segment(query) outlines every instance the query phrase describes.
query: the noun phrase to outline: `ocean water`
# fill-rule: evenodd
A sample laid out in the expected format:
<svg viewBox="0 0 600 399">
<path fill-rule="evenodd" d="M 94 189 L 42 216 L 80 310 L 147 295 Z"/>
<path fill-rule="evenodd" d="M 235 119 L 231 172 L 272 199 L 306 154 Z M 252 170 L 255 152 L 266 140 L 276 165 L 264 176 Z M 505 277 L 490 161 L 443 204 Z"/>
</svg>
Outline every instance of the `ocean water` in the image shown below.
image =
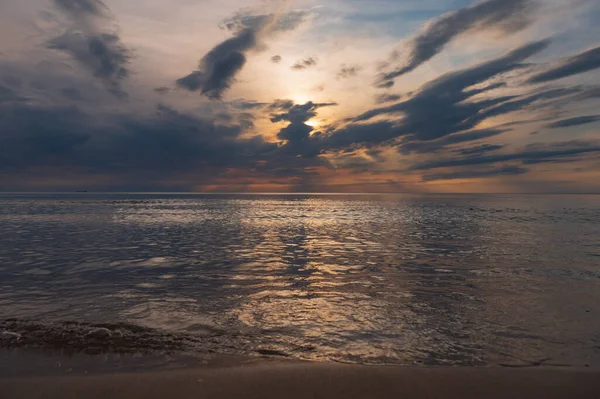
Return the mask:
<svg viewBox="0 0 600 399">
<path fill-rule="evenodd" d="M 169 353 L 289 357 L 308 360 L 374 364 L 475 366 L 499 365 L 514 366 L 558 365 L 600 367 L 600 197 L 555 195 L 236 195 L 99 194 L 44 195 L 0 194 L 0 347 L 91 353 Z"/>
</svg>

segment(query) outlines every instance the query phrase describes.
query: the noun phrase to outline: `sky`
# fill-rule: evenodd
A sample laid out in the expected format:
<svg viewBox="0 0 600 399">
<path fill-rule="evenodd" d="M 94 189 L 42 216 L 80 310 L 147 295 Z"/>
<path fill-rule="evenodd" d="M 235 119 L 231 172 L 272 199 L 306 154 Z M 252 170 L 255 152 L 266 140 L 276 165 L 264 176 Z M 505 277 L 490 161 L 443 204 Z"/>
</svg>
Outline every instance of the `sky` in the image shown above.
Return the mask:
<svg viewBox="0 0 600 399">
<path fill-rule="evenodd" d="M 96 191 L 422 193 L 600 193 L 600 3 L 596 0 L 176 0 L 0 0 L 0 191 Z"/>
</svg>

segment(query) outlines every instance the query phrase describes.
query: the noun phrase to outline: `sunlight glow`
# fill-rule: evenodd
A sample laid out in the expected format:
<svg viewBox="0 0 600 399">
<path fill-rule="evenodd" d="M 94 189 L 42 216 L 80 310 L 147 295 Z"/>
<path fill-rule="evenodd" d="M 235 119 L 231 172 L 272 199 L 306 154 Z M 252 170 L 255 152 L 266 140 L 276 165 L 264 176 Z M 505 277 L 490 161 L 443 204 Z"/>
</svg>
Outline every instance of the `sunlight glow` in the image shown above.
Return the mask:
<svg viewBox="0 0 600 399">
<path fill-rule="evenodd" d="M 308 121 L 307 120 L 306 125 L 310 126 L 314 128 L 316 128 L 320 125 L 319 121 L 315 119 L 312 119 Z"/>
</svg>

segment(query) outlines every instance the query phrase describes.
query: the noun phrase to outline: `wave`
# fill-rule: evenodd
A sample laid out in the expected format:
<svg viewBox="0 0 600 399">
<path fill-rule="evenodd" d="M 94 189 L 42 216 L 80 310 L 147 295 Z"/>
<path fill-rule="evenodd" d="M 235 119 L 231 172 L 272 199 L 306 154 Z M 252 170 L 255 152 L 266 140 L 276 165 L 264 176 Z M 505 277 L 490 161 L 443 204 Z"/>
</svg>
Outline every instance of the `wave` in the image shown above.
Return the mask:
<svg viewBox="0 0 600 399">
<path fill-rule="evenodd" d="M 26 349 L 58 351 L 69 354 L 82 353 L 93 355 L 113 353 L 122 354 L 165 354 L 182 353 L 190 355 L 201 354 L 218 354 L 276 357 L 297 357 L 295 352 L 307 353 L 315 349 L 297 346 L 293 348 L 285 346 L 271 335 L 276 331 L 253 329 L 246 331 L 233 330 L 229 331 L 208 326 L 195 325 L 192 332 L 179 332 L 175 333 L 127 323 L 91 323 L 70 321 L 56 322 L 16 319 L 0 320 L 0 348 L 11 349 Z"/>
<path fill-rule="evenodd" d="M 13 319 L 0 321 L 0 348 L 24 348 L 60 350 L 70 352 L 80 352 L 90 354 L 113 353 L 175 352 L 188 350 L 198 345 L 200 338 L 192 335 L 170 333 L 132 324 L 122 323 L 105 323 L 59 322 L 44 322 Z"/>
</svg>

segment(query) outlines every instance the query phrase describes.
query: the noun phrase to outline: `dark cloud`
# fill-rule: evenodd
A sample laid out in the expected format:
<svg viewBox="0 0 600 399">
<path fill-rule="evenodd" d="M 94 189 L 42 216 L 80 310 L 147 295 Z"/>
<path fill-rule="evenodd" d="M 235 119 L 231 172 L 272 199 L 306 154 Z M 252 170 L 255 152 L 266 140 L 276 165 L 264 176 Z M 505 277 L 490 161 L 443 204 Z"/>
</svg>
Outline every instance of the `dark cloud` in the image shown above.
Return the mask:
<svg viewBox="0 0 600 399">
<path fill-rule="evenodd" d="M 19 99 L 19 98 L 13 89 L 0 85 L 0 103 L 7 101 L 15 101 Z"/>
<path fill-rule="evenodd" d="M 407 100 L 387 107 L 377 108 L 366 112 L 353 119 L 354 123 L 333 133 L 327 137 L 327 147 L 336 148 L 353 143 L 375 143 L 391 140 L 401 136 L 411 135 L 412 139 L 419 141 L 435 140 L 455 133 L 467 131 L 474 128 L 485 119 L 518 110 L 536 101 L 553 96 L 565 95 L 565 91 L 546 92 L 522 97 L 516 96 L 493 97 L 490 92 L 494 89 L 505 86 L 502 82 L 485 85 L 486 81 L 498 75 L 524 67 L 522 61 L 548 47 L 549 41 L 540 41 L 525 45 L 501 57 L 467 69 L 446 74 L 422 86 L 420 90 Z M 400 121 L 386 121 L 363 124 L 376 116 L 403 115 Z M 473 100 L 475 96 L 484 93 L 488 94 L 484 99 Z M 472 88 L 476 85 L 482 87 Z"/>
<path fill-rule="evenodd" d="M 23 83 L 22 79 L 19 78 L 15 76 L 12 76 L 8 75 L 10 76 L 5 76 L 3 80 L 6 85 L 12 88 L 16 89 L 21 88 Z"/>
<path fill-rule="evenodd" d="M 276 55 L 271 57 L 271 62 L 275 63 L 276 64 L 280 63 L 282 61 L 282 57 L 280 55 Z"/>
<path fill-rule="evenodd" d="M 410 170 L 427 170 L 446 167 L 455 167 L 475 165 L 481 165 L 512 161 L 521 161 L 526 164 L 530 164 L 538 160 L 545 160 L 558 159 L 592 153 L 600 152 L 600 143 L 593 141 L 568 141 L 545 144 L 535 144 L 529 145 L 520 151 L 512 153 L 499 154 L 452 158 L 430 160 L 418 163 L 412 166 Z"/>
<path fill-rule="evenodd" d="M 257 161 L 268 158 L 268 154 L 278 149 L 277 145 L 265 142 L 261 137 L 243 138 L 239 136 L 243 129 L 240 124 L 220 125 L 210 120 L 177 111 L 165 106 L 159 106 L 154 115 L 115 114 L 97 117 L 73 107 L 45 107 L 13 103 L 0 106 L 0 171 L 27 174 L 41 167 L 56 170 L 59 177 L 67 171 L 79 172 L 89 176 L 99 174 L 112 176 L 115 181 L 128 177 L 130 185 L 132 175 L 151 181 L 156 178 L 173 177 L 180 173 L 207 173 L 213 177 L 225 172 L 227 168 L 253 168 Z"/>
<path fill-rule="evenodd" d="M 61 162 L 60 160 L 79 146 L 87 142 L 90 138 L 86 124 L 86 115 L 74 107 L 54 107 L 50 109 L 26 105 L 14 104 L 0 107 L 0 170 L 11 170 L 25 168 L 34 165 L 41 165 Z"/>
<path fill-rule="evenodd" d="M 320 152 L 319 143 L 318 139 L 320 135 L 315 138 L 310 137 L 315 128 L 305 123 L 317 116 L 317 110 L 320 108 L 338 105 L 335 103 L 318 103 L 308 102 L 304 104 L 295 104 L 288 100 L 277 100 L 269 107 L 276 112 L 272 114 L 270 119 L 272 123 L 285 122 L 290 122 L 287 126 L 281 129 L 277 135 L 277 138 L 286 142 L 284 151 L 309 158 L 317 156 Z"/>
<path fill-rule="evenodd" d="M 263 37 L 277 33 L 294 29 L 303 21 L 308 14 L 304 12 L 296 11 L 281 15 L 238 15 L 225 22 L 226 28 L 234 33 L 233 37 L 217 45 L 202 58 L 197 69 L 188 75 L 175 81 L 178 86 L 189 91 L 198 91 L 212 99 L 221 99 L 225 91 L 229 90 L 237 75 L 247 63 L 247 53 L 253 50 L 257 50 L 261 47 Z"/>
<path fill-rule="evenodd" d="M 251 100 L 247 100 L 239 99 L 240 100 L 235 100 L 230 103 L 233 108 L 243 110 L 251 110 L 264 108 L 266 106 L 271 105 L 271 104 L 259 102 Z"/>
<path fill-rule="evenodd" d="M 167 87 L 159 87 L 154 89 L 155 92 L 162 95 L 167 94 L 171 91 L 171 88 Z"/>
<path fill-rule="evenodd" d="M 271 122 L 276 123 L 276 122 L 287 121 L 293 124 L 296 123 L 302 123 L 306 122 L 317 115 L 317 109 L 325 107 L 338 105 L 335 103 L 318 103 L 308 102 L 304 104 L 295 104 L 290 100 L 276 100 L 271 106 L 272 109 L 286 110 L 282 113 L 276 113 L 271 115 Z"/>
<path fill-rule="evenodd" d="M 301 70 L 316 66 L 318 61 L 314 58 L 310 57 L 299 61 L 290 67 L 295 70 Z"/>
<path fill-rule="evenodd" d="M 93 72 L 94 76 L 102 79 L 116 87 L 119 85 L 119 81 L 129 76 L 129 71 L 127 67 L 130 58 L 128 50 L 122 45 L 118 36 L 113 34 L 101 34 L 89 36 L 80 32 L 67 32 L 51 40 L 47 43 L 47 47 L 51 49 L 63 51 L 69 54 L 87 68 Z"/>
<path fill-rule="evenodd" d="M 255 125 L 254 126 L 255 115 L 251 113 L 247 112 L 244 112 L 237 115 L 237 120 L 242 130 L 245 131 L 254 129 Z"/>
<path fill-rule="evenodd" d="M 378 149 L 370 149 L 365 152 L 365 153 L 372 158 L 377 162 L 381 162 L 385 161 L 385 157 L 382 156 L 383 152 L 382 150 Z"/>
<path fill-rule="evenodd" d="M 375 97 L 375 102 L 378 104 L 382 104 L 386 103 L 399 101 L 403 97 L 400 95 L 396 94 L 380 93 L 382 94 L 377 94 Z"/>
<path fill-rule="evenodd" d="M 458 36 L 467 32 L 494 28 L 498 28 L 507 34 L 516 32 L 524 28 L 530 23 L 533 0 L 486 0 L 465 8 L 448 13 L 432 21 L 425 26 L 421 33 L 410 42 L 408 60 L 404 65 L 381 75 L 377 85 L 382 88 L 391 87 L 395 78 L 413 70 L 443 50 L 445 46 Z M 401 54 L 393 53 L 391 63 L 395 64 Z"/>
<path fill-rule="evenodd" d="M 43 188 L 41 181 L 53 182 L 54 188 L 86 187 L 105 190 L 170 189 L 174 183 L 178 189 L 189 190 L 203 184 L 239 185 L 243 181 L 252 182 L 276 179 L 281 184 L 305 185 L 319 177 L 314 168 L 332 167 L 326 159 L 318 156 L 319 148 L 311 137 L 317 135 L 305 122 L 316 115 L 317 109 L 335 105 L 331 103 L 317 103 L 295 104 L 283 99 L 268 105 L 239 99 L 237 106 L 228 103 L 206 117 L 179 111 L 164 105 L 157 106 L 155 113 L 137 112 L 124 105 L 120 111 L 96 113 L 92 108 L 86 113 L 81 107 L 50 105 L 44 106 L 37 102 L 0 101 L 0 178 L 3 190 Z M 254 125 L 254 109 L 263 108 L 271 113 L 273 119 L 287 124 L 280 132 L 280 137 L 285 143 L 269 143 L 260 136 L 250 137 L 248 132 Z"/>
<path fill-rule="evenodd" d="M 557 158 L 559 159 L 527 159 L 522 161 L 522 164 L 525 165 L 547 164 L 549 163 L 552 164 L 556 164 L 573 163 L 579 161 L 579 159 L 575 158 L 569 158 L 563 159 Z"/>
<path fill-rule="evenodd" d="M 71 66 L 69 61 L 52 61 L 47 58 L 47 54 L 43 51 L 44 57 L 43 61 L 23 64 L 12 62 L 0 63 L 0 76 L 7 74 L 21 83 L 16 87 L 7 86 L 22 101 L 28 101 L 32 103 L 42 103 L 52 102 L 56 105 L 60 105 L 85 100 L 84 106 L 97 107 L 110 103 L 114 103 L 114 95 L 117 88 L 103 84 L 98 84 L 98 80 L 90 77 L 87 71 L 79 72 L 76 65 Z"/>
<path fill-rule="evenodd" d="M 589 87 L 582 91 L 582 92 L 578 97 L 576 100 L 583 101 L 593 99 L 599 99 L 600 97 L 600 87 Z"/>
<path fill-rule="evenodd" d="M 537 74 L 529 78 L 527 82 L 530 83 L 541 83 L 560 79 L 578 74 L 600 68 L 600 47 L 597 47 L 574 56 L 567 58 L 558 65 L 543 72 Z"/>
<path fill-rule="evenodd" d="M 345 66 L 340 69 L 340 70 L 336 75 L 338 79 L 345 79 L 357 76 L 357 75 L 361 69 L 359 66 Z"/>
<path fill-rule="evenodd" d="M 600 121 L 600 115 L 589 115 L 587 116 L 583 116 L 565 119 L 554 122 L 546 126 L 548 128 L 564 128 L 576 126 L 593 123 L 593 122 Z"/>
<path fill-rule="evenodd" d="M 517 166 L 502 166 L 502 167 L 479 170 L 469 170 L 448 172 L 430 173 L 424 174 L 422 178 L 423 181 L 453 180 L 458 179 L 463 179 L 482 178 L 494 176 L 509 175 L 517 175 L 526 173 L 530 170 Z"/>
<path fill-rule="evenodd" d="M 570 96 L 581 92 L 581 88 L 575 87 L 567 88 L 549 89 L 520 96 L 512 100 L 504 102 L 498 105 L 493 106 L 481 113 L 482 120 L 484 119 L 506 114 L 513 112 L 525 110 L 529 107 L 540 110 L 544 107 L 554 109 L 565 101 L 569 100 Z M 531 123 L 536 120 L 530 120 Z"/>
<path fill-rule="evenodd" d="M 109 12 L 108 8 L 101 0 L 53 0 L 56 7 L 74 17 L 93 15 L 94 16 L 106 16 Z"/>
<path fill-rule="evenodd" d="M 388 89 L 394 86 L 395 83 L 394 80 L 392 80 L 384 81 L 380 79 L 376 84 L 377 87 L 381 89 Z"/>
<path fill-rule="evenodd" d="M 75 88 L 65 88 L 60 91 L 61 95 L 70 100 L 75 101 L 79 101 L 83 100 L 83 96 L 79 90 Z"/>
<path fill-rule="evenodd" d="M 336 130 L 324 137 L 322 145 L 324 149 L 339 149 L 354 146 L 356 147 L 362 145 L 368 146 L 380 144 L 394 139 L 403 134 L 402 123 L 386 120 L 367 124 L 351 124 L 345 127 Z"/>
<path fill-rule="evenodd" d="M 309 134 L 313 131 L 313 127 L 308 125 L 304 123 L 291 123 L 283 129 L 281 129 L 277 136 L 280 140 L 284 140 L 292 143 L 304 141 L 309 139 Z"/>
<path fill-rule="evenodd" d="M 0 104 L 5 103 L 13 103 L 28 102 L 30 99 L 21 95 L 17 90 L 13 88 L 0 85 Z"/>
<path fill-rule="evenodd" d="M 491 152 L 500 150 L 506 146 L 502 145 L 481 144 L 483 145 L 478 145 L 473 147 L 456 150 L 457 153 L 461 155 L 480 155 Z"/>
<path fill-rule="evenodd" d="M 478 114 L 482 107 L 488 107 L 511 99 L 506 97 L 490 100 L 483 100 L 479 102 L 471 102 L 461 105 L 460 103 L 477 95 L 503 86 L 503 83 L 495 83 L 483 88 L 466 90 L 471 87 L 482 83 L 497 75 L 525 67 L 522 62 L 528 58 L 545 49 L 549 44 L 549 40 L 544 40 L 525 45 L 501 57 L 470 68 L 446 74 L 425 84 L 418 93 L 408 100 L 392 106 L 369 111 L 355 119 L 361 121 L 367 120 L 379 115 L 389 113 L 410 113 L 414 111 L 425 111 L 425 117 L 431 119 L 431 110 L 441 108 L 443 116 L 451 119 L 451 126 L 457 126 L 455 121 L 463 121 L 465 116 L 473 116 L 473 111 Z M 436 125 L 435 130 L 439 129 Z"/>
<path fill-rule="evenodd" d="M 437 140 L 427 141 L 420 141 L 412 136 L 405 137 L 404 142 L 398 147 L 398 151 L 405 154 L 416 153 L 434 153 L 445 149 L 449 146 L 456 144 L 480 140 L 499 135 L 507 131 L 506 130 L 490 129 L 483 129 L 462 133 L 457 133 L 443 137 Z"/>
<path fill-rule="evenodd" d="M 122 43 L 120 36 L 116 33 L 102 28 L 102 24 L 94 18 L 108 17 L 109 13 L 107 6 L 101 0 L 54 0 L 55 6 L 68 18 L 70 26 L 64 33 L 50 40 L 45 44 L 47 48 L 67 53 L 97 77 L 101 79 L 108 85 L 111 92 L 119 97 L 126 97 L 126 93 L 121 89 L 121 81 L 129 76 L 128 65 L 131 57 L 130 52 Z"/>
<path fill-rule="evenodd" d="M 366 158 L 358 156 L 350 155 L 339 157 L 336 160 L 336 167 L 346 169 L 351 169 L 351 174 L 370 173 L 374 171 L 374 163 L 373 159 Z"/>
<path fill-rule="evenodd" d="M 269 105 L 269 109 L 274 111 L 277 110 L 290 110 L 295 104 L 293 100 L 285 99 L 278 99 L 273 102 L 273 103 Z"/>
<path fill-rule="evenodd" d="M 229 89 L 235 77 L 246 63 L 246 52 L 257 46 L 258 42 L 257 37 L 257 32 L 251 29 L 245 29 L 232 38 L 222 42 L 205 55 L 200 64 L 200 69 L 180 79 L 176 82 L 179 87 L 192 91 L 201 91 L 203 94 L 212 99 L 220 99 L 225 91 Z"/>
<path fill-rule="evenodd" d="M 102 148 L 103 153 L 113 148 L 114 155 L 102 154 L 105 160 L 113 158 L 112 165 L 125 165 L 125 170 L 144 171 L 154 170 L 158 172 L 188 171 L 197 169 L 211 170 L 215 168 L 236 167 L 249 167 L 263 154 L 274 149 L 274 145 L 265 142 L 260 138 L 240 139 L 242 128 L 238 125 L 219 125 L 210 120 L 179 112 L 169 107 L 160 106 L 155 116 L 148 118 L 133 118 L 129 117 L 119 118 L 116 131 Z"/>
</svg>

